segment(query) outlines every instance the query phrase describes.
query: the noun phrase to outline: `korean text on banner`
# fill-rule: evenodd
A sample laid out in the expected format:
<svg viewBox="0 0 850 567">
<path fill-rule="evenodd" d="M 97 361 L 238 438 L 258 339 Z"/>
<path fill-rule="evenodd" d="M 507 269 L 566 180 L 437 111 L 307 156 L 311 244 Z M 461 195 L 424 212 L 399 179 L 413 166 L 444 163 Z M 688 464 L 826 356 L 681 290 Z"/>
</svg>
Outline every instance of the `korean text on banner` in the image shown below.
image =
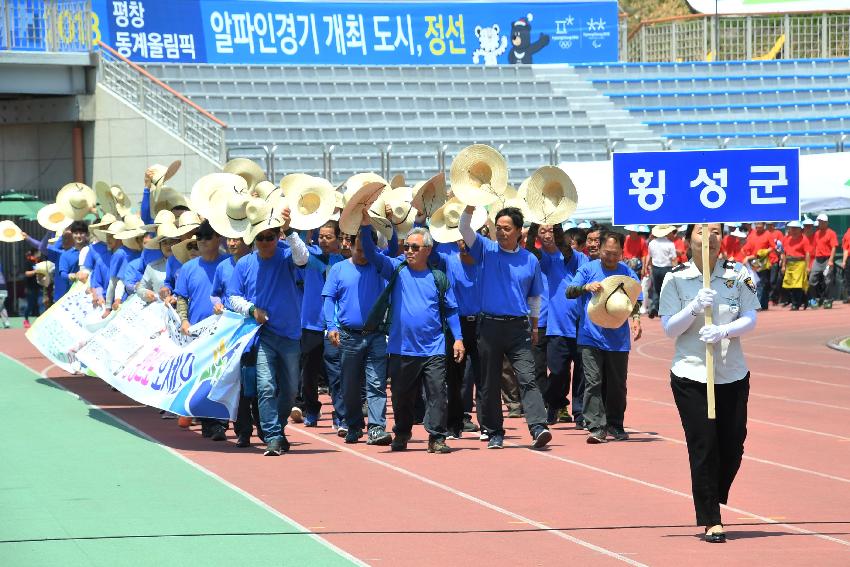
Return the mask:
<svg viewBox="0 0 850 567">
<path fill-rule="evenodd" d="M 170 2 L 150 0 L 93 0 L 95 33 L 124 56 L 138 62 L 222 63 L 227 64 L 372 65 L 479 65 L 618 61 L 618 6 L 616 1 L 538 2 L 332 2 L 177 0 Z"/>
<path fill-rule="evenodd" d="M 797 220 L 799 216 L 799 148 L 775 148 L 771 149 L 746 149 L 615 153 L 613 157 L 614 192 L 614 224 L 668 224 Z"/>
</svg>

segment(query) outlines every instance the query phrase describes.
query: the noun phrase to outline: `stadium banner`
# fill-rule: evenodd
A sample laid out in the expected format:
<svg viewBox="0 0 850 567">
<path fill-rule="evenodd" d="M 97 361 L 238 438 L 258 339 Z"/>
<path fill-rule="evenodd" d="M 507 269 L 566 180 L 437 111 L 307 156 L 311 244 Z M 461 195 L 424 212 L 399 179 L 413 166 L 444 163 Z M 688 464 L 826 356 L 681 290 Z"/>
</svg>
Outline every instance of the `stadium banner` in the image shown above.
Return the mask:
<svg viewBox="0 0 850 567">
<path fill-rule="evenodd" d="M 590 0 L 575 2 L 313 2 L 246 0 L 92 0 L 94 36 L 135 62 L 330 65 L 477 65 L 552 63 L 607 62 L 618 60 L 618 6 L 616 1 Z"/>
<path fill-rule="evenodd" d="M 614 221 L 615 225 L 640 224 L 782 221 L 797 220 L 800 214 L 799 148 L 773 148 L 769 149 L 741 149 L 613 153 Z"/>
</svg>

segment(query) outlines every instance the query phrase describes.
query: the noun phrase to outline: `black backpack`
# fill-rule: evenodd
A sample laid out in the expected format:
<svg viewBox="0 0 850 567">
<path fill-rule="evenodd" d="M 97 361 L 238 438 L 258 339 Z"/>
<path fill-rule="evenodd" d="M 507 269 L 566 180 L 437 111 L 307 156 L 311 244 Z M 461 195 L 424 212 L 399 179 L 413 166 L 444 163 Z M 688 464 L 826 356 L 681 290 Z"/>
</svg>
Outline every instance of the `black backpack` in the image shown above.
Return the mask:
<svg viewBox="0 0 850 567">
<path fill-rule="evenodd" d="M 391 325 L 391 295 L 400 271 L 409 265 L 405 260 L 395 269 L 386 286 L 375 302 L 368 315 L 364 327 L 364 331 L 379 331 L 388 335 Z M 432 267 L 430 269 L 435 281 L 439 298 L 439 310 L 443 333 L 448 336 L 451 332 L 448 327 L 445 303 L 445 295 L 449 286 L 448 278 L 444 272 Z"/>
</svg>

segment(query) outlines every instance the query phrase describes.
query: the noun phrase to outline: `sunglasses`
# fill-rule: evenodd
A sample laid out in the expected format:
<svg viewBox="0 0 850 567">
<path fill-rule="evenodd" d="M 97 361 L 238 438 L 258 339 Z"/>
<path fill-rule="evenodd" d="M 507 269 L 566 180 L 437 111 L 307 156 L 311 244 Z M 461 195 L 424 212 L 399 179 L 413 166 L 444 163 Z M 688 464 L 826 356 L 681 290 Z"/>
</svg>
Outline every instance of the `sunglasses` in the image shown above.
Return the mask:
<svg viewBox="0 0 850 567">
<path fill-rule="evenodd" d="M 269 242 L 274 241 L 279 239 L 279 233 L 270 233 L 265 235 L 265 236 L 261 234 L 256 236 L 254 240 L 261 242 Z"/>
<path fill-rule="evenodd" d="M 219 237 L 215 234 L 196 234 L 196 239 L 200 241 L 203 241 L 212 240 Z"/>
<path fill-rule="evenodd" d="M 422 248 L 426 248 L 423 246 L 418 245 L 420 244 L 404 244 L 403 243 L 402 248 L 405 252 L 409 250 L 413 252 L 417 252 Z"/>
<path fill-rule="evenodd" d="M 188 251 L 196 251 L 198 250 L 198 246 L 197 242 L 192 242 L 188 244 L 187 245 L 186 247 Z"/>
</svg>

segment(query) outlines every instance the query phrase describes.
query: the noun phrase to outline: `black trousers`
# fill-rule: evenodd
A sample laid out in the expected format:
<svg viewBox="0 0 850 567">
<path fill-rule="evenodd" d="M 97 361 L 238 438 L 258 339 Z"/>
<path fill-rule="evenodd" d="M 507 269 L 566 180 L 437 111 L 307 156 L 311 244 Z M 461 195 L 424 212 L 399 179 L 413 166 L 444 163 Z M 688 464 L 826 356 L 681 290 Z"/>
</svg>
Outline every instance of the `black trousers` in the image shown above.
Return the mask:
<svg viewBox="0 0 850 567">
<path fill-rule="evenodd" d="M 455 362 L 453 356 L 453 345 L 447 343 L 446 364 L 446 375 L 448 402 L 447 428 L 449 432 L 456 434 L 463 429 L 464 413 L 472 410 L 472 394 L 473 386 L 480 388 L 477 378 L 479 371 L 479 365 L 477 347 L 477 320 L 467 320 L 461 317 L 461 329 L 465 351 L 464 359 L 459 363 Z"/>
<path fill-rule="evenodd" d="M 300 341 L 301 351 L 300 364 L 301 368 L 299 390 L 295 405 L 307 413 L 318 414 L 322 405 L 318 398 L 319 381 L 325 373 L 324 358 L 324 332 L 310 329 L 302 329 L 302 335 Z"/>
<path fill-rule="evenodd" d="M 627 391 L 628 352 L 606 351 L 592 347 L 580 346 L 585 382 L 583 405 L 583 416 L 587 424 L 587 429 L 591 432 L 604 429 L 609 426 L 619 429 L 623 428 Z"/>
<path fill-rule="evenodd" d="M 391 397 L 395 423 L 393 429 L 394 434 L 410 435 L 415 421 L 414 417 L 416 398 L 424 384 L 426 406 L 423 425 L 431 438 L 445 438 L 447 431 L 447 412 L 446 355 L 438 355 L 425 357 L 390 354 L 388 367 L 391 378 Z"/>
<path fill-rule="evenodd" d="M 503 321 L 482 317 L 478 331 L 478 349 L 481 362 L 482 376 L 482 385 L 481 424 L 490 434 L 504 435 L 502 406 L 500 396 L 503 358 L 507 357 L 515 372 L 529 430 L 546 425 L 546 412 L 541 392 L 535 380 L 535 364 L 532 349 L 530 327 L 527 318 Z"/>
<path fill-rule="evenodd" d="M 544 392 L 544 398 L 549 408 L 561 409 L 571 404 L 568 398 L 572 385 L 573 415 L 578 416 L 582 414 L 584 389 L 581 356 L 578 349 L 576 338 L 560 336 L 549 336 L 547 350 L 547 364 L 550 371 L 548 388 Z"/>
<path fill-rule="evenodd" d="M 660 306 L 660 293 L 664 278 L 666 274 L 672 271 L 672 267 L 659 267 L 652 265 L 651 268 L 651 272 L 652 288 L 650 292 L 650 304 L 648 308 L 649 312 L 657 314 Z"/>
<path fill-rule="evenodd" d="M 727 504 L 730 489 L 741 463 L 746 435 L 747 408 L 749 389 L 749 374 L 743 379 L 729 384 L 715 385 L 716 420 L 707 419 L 706 384 L 675 376 L 671 372 L 671 388 L 679 412 L 687 443 L 690 465 L 693 495 L 697 525 L 710 526 L 721 524 L 720 504 Z"/>
<path fill-rule="evenodd" d="M 545 394 L 549 388 L 549 382 L 547 358 L 547 352 L 549 337 L 546 336 L 546 326 L 538 328 L 538 340 L 537 344 L 532 346 L 532 350 L 535 366 L 535 381 L 539 390 L 544 397 L 544 403 L 546 403 Z"/>
</svg>

